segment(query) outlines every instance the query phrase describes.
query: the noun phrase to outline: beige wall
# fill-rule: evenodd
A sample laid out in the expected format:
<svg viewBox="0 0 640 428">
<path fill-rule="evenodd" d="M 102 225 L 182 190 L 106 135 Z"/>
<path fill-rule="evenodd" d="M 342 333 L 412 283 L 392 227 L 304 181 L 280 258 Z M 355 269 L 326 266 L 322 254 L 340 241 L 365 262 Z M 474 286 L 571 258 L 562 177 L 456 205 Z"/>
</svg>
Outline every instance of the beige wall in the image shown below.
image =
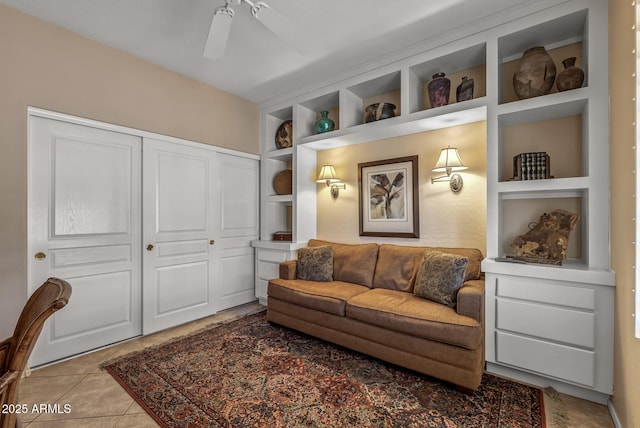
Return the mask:
<svg viewBox="0 0 640 428">
<path fill-rule="evenodd" d="M 635 121 L 635 80 L 633 76 L 635 69 L 635 53 L 634 9 L 631 1 L 610 0 L 609 13 L 610 128 L 611 178 L 611 217 L 612 267 L 616 272 L 615 344 L 614 350 L 615 358 L 614 388 L 613 405 L 623 427 L 640 427 L 640 339 L 634 338 L 633 322 L 634 300 L 634 259 L 636 248 L 633 243 L 635 234 L 634 219 L 636 215 L 634 211 L 635 199 L 631 196 L 636 192 L 634 184 L 635 129 L 633 125 Z"/>
<path fill-rule="evenodd" d="M 26 300 L 27 238 L 27 106 L 37 107 L 252 153 L 259 153 L 259 110 L 257 105 L 79 36 L 0 5 L 0 297 L 0 340 L 10 335 L 21 307 Z"/>
<path fill-rule="evenodd" d="M 337 175 L 347 184 L 347 190 L 340 190 L 339 199 L 331 199 L 329 188 L 318 184 L 318 212 L 317 235 L 320 239 L 342 242 L 393 242 L 405 245 L 428 245 L 454 247 L 475 247 L 486 253 L 486 125 L 484 121 L 471 124 L 449 128 L 318 152 L 318 165 L 329 163 L 335 166 Z M 408 156 L 417 154 L 419 158 L 420 239 L 365 238 L 359 236 L 358 179 L 358 163 Z M 470 168 L 462 172 L 464 187 L 460 193 L 452 193 L 447 182 L 431 184 L 430 179 L 442 174 L 431 172 L 442 148 L 448 145 L 458 148 L 462 160 Z"/>
</svg>

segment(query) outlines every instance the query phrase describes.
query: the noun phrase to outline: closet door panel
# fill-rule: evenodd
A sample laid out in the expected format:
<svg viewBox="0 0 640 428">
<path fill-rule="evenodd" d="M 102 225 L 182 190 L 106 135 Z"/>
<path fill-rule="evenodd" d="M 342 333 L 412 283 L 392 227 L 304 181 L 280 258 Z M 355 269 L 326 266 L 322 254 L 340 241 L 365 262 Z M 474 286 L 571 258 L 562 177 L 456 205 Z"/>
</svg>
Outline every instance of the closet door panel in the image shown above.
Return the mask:
<svg viewBox="0 0 640 428">
<path fill-rule="evenodd" d="M 67 280 L 72 286 L 72 295 L 68 305 L 52 316 L 45 326 L 29 361 L 33 367 L 133 337 L 141 334 L 141 263 L 140 259 L 141 139 L 135 136 L 39 117 L 29 117 L 29 285 L 27 290 L 30 294 L 49 277 L 58 277 Z"/>
<path fill-rule="evenodd" d="M 217 196 L 217 182 L 216 153 L 210 150 L 146 138 L 143 142 L 143 330 L 147 334 L 213 314 L 216 310 L 217 299 L 215 285 L 218 273 L 217 252 L 215 241 L 219 233 L 219 214 L 215 200 Z"/>
<path fill-rule="evenodd" d="M 219 310 L 225 309 L 255 300 L 254 261 L 254 250 L 251 245 L 252 240 L 258 239 L 259 217 L 259 161 L 226 154 L 219 154 L 220 174 L 220 188 L 221 234 L 222 240 L 220 261 L 221 265 L 219 294 L 220 294 Z"/>
</svg>

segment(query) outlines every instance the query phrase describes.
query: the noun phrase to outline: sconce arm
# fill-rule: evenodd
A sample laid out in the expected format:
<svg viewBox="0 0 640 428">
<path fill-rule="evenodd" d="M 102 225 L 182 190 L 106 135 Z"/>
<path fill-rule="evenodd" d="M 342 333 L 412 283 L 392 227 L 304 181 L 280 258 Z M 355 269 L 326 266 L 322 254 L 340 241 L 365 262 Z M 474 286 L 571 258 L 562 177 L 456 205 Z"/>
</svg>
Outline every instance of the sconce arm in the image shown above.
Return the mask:
<svg viewBox="0 0 640 428">
<path fill-rule="evenodd" d="M 435 178 L 433 177 L 431 178 L 431 182 L 432 184 L 436 182 L 447 182 L 451 180 L 451 177 L 448 175 L 443 175 Z"/>
</svg>

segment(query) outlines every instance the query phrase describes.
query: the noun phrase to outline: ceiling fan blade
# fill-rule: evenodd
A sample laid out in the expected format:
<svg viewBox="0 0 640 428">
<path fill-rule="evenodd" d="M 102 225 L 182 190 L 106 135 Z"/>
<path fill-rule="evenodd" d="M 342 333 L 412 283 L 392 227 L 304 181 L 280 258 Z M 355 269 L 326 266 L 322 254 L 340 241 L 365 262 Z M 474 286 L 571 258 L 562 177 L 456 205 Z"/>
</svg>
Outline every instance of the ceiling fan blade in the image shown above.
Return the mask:
<svg viewBox="0 0 640 428">
<path fill-rule="evenodd" d="M 212 59 L 216 59 L 222 57 L 224 53 L 231 27 L 233 15 L 233 10 L 227 7 L 223 7 L 216 10 L 213 16 L 203 53 L 203 56 Z"/>
<path fill-rule="evenodd" d="M 252 8 L 252 15 L 266 27 L 275 34 L 285 43 L 295 49 L 298 53 L 303 54 L 307 51 L 309 47 L 305 40 L 302 33 L 297 26 L 288 20 L 277 11 L 270 6 L 263 2 L 257 2 Z"/>
</svg>

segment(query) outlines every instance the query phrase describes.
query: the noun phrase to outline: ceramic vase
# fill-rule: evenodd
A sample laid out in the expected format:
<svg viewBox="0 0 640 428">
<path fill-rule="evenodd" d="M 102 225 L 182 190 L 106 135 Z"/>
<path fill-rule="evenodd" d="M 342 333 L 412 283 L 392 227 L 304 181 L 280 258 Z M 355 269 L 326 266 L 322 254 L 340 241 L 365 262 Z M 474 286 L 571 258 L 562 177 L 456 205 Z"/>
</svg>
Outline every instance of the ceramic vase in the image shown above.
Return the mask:
<svg viewBox="0 0 640 428">
<path fill-rule="evenodd" d="M 464 76 L 461 83 L 457 86 L 456 91 L 456 102 L 459 102 L 473 99 L 474 84 L 474 80 Z"/>
<path fill-rule="evenodd" d="M 372 122 L 377 120 L 377 111 L 379 104 L 380 103 L 374 103 L 370 105 L 368 105 L 365 109 L 365 116 L 364 118 L 366 123 Z"/>
<path fill-rule="evenodd" d="M 430 81 L 428 85 L 428 94 L 430 103 L 432 108 L 447 105 L 449 101 L 450 87 L 450 80 L 445 77 L 445 73 L 437 73 L 432 76 L 433 80 Z"/>
<path fill-rule="evenodd" d="M 556 77 L 556 66 L 544 47 L 538 46 L 526 50 L 513 75 L 513 82 L 515 93 L 519 99 L 525 99 L 548 94 L 552 88 Z"/>
<path fill-rule="evenodd" d="M 319 134 L 329 132 L 335 130 L 335 124 L 333 120 L 328 117 L 328 111 L 321 111 L 321 118 L 316 121 L 315 126 L 316 133 Z"/>
<path fill-rule="evenodd" d="M 396 106 L 395 104 L 385 102 L 382 106 L 380 114 L 377 120 L 381 120 L 389 118 L 394 117 L 396 116 L 395 112 Z"/>
<path fill-rule="evenodd" d="M 576 57 L 569 57 L 562 61 L 564 68 L 558 75 L 556 81 L 556 86 L 559 91 L 563 91 L 581 88 L 584 81 L 584 71 L 580 68 L 575 66 Z"/>
</svg>

